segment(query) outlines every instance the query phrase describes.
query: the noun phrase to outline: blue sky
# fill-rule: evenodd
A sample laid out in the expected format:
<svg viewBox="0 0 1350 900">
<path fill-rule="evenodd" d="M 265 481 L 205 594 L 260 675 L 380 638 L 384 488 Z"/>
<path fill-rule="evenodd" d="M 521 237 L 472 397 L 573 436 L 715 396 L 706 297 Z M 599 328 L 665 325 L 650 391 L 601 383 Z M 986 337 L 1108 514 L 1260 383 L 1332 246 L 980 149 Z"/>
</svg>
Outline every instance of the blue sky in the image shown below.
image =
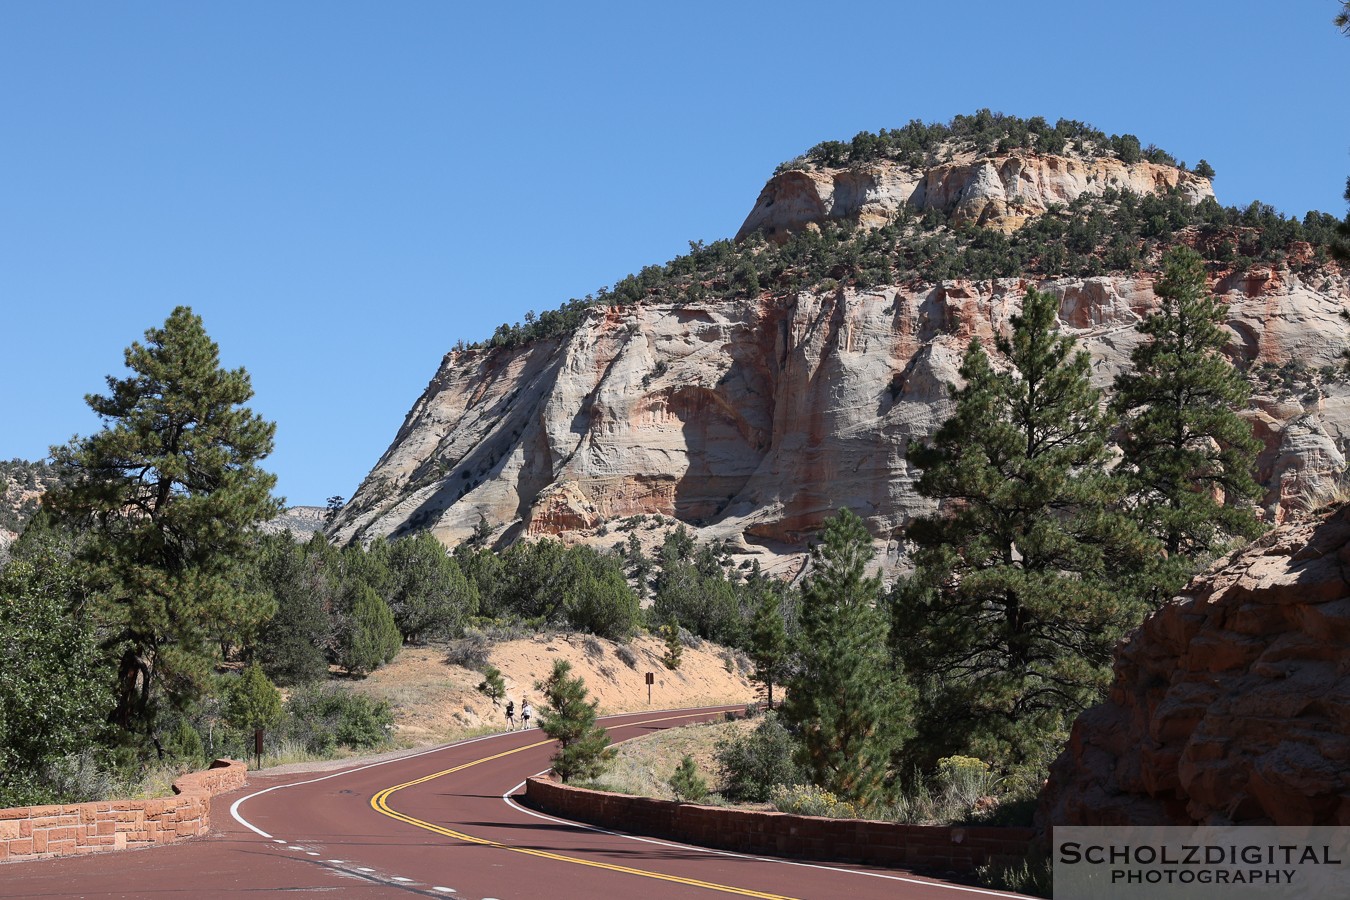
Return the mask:
<svg viewBox="0 0 1350 900">
<path fill-rule="evenodd" d="M 0 457 L 42 458 L 49 445 L 98 428 L 82 397 L 122 370 L 122 349 L 181 303 L 194 307 L 230 366 L 245 366 L 253 376 L 256 410 L 278 423 L 277 450 L 268 462 L 290 503 L 321 504 L 329 494 L 349 496 L 394 436 L 405 414 L 457 338 L 469 340 L 685 251 L 689 242 L 733 235 L 775 165 L 823 140 L 989 108 L 1015 115 L 1082 119 L 1107 132 L 1131 132 L 1193 164 L 1203 156 L 1217 169 L 1216 191 L 1224 204 L 1264 201 L 1287 213 L 1346 212 L 1341 195 L 1350 172 L 1349 43 L 1331 24 L 1338 2 L 1207 2 L 879 3 L 478 4 L 305 2 L 205 4 L 44 0 L 0 6 Z"/>
</svg>

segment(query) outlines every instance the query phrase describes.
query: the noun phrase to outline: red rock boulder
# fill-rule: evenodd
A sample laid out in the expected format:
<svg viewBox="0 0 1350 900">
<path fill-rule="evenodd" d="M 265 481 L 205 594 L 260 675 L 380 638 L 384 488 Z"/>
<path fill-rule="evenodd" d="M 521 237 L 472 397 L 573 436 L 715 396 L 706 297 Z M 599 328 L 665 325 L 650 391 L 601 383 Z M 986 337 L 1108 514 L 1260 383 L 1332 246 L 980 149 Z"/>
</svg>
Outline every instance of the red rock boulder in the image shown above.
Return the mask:
<svg viewBox="0 0 1350 900">
<path fill-rule="evenodd" d="M 1040 802 L 1039 821 L 1050 825 L 1207 824 L 1350 825 L 1350 506 L 1343 506 L 1311 519 L 1283 525 L 1194 580 L 1183 594 L 1150 616 L 1116 651 L 1114 682 L 1106 702 L 1085 712 L 1074 724 L 1067 748 L 1055 762 Z"/>
</svg>

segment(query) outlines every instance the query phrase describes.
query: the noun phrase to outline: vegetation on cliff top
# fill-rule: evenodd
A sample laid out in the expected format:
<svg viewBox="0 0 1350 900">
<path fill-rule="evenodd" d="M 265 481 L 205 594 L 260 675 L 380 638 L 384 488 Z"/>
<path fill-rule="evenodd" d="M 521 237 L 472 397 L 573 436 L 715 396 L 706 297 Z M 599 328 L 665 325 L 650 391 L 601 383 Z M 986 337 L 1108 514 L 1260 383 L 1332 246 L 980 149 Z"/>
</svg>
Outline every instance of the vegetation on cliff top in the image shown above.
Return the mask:
<svg viewBox="0 0 1350 900">
<path fill-rule="evenodd" d="M 779 165 L 777 172 L 814 166 L 834 168 L 880 160 L 891 160 L 916 168 L 931 167 L 949 159 L 954 152 L 973 152 L 979 155 L 1024 150 L 1057 155 L 1068 153 L 1086 158 L 1113 157 L 1130 164 L 1142 161 L 1184 167 L 1171 154 L 1151 144 L 1145 148 L 1134 134 L 1109 135 L 1081 121 L 1060 119 L 1052 126 L 1041 116 L 1025 119 L 983 108 L 971 116 L 959 115 L 946 123 L 926 123 L 916 119 L 897 129 L 882 129 L 876 133 L 862 131 L 847 142 L 829 140 L 816 145 L 803 156 Z M 1212 174 L 1212 169 L 1202 159 L 1196 173 L 1202 166 Z"/>
<path fill-rule="evenodd" d="M 1240 272 L 1256 264 L 1286 266 L 1309 274 L 1330 262 L 1342 223 L 1335 216 L 1311 210 L 1300 220 L 1257 202 L 1242 208 L 1223 206 L 1210 197 L 1194 204 L 1178 190 L 1153 196 L 1109 189 L 1100 196 L 1085 195 L 1050 209 L 1010 235 L 954 219 L 941 209 L 918 211 L 904 206 L 887 225 L 870 231 L 843 219 L 793 234 L 779 245 L 754 234 L 741 241 L 690 242 L 690 250 L 662 265 L 650 265 L 587 297 L 570 299 L 556 310 L 526 313 L 523 323 L 501 324 L 485 342 L 457 344 L 456 349 L 513 348 L 539 340 L 565 338 L 579 327 L 593 306 L 626 306 L 639 302 L 680 304 L 801 291 L 897 284 L 915 286 L 953 278 L 1078 277 L 1157 271 L 1163 251 L 1179 242 L 1194 246 L 1212 269 Z M 1024 120 L 982 113 L 943 125 L 912 124 L 896 131 L 819 145 L 804 158 L 848 161 L 896 154 L 907 160 L 919 150 L 952 141 L 978 148 L 1012 141 L 1017 146 L 1055 146 L 1060 138 L 1084 145 L 1086 153 L 1120 145 L 1122 138 L 1104 135 L 1076 122 L 1060 122 L 1051 130 L 1038 119 Z M 1171 157 L 1154 147 L 1139 152 L 1153 161 L 1171 163 Z M 1130 159 L 1137 139 L 1112 153 Z"/>
</svg>

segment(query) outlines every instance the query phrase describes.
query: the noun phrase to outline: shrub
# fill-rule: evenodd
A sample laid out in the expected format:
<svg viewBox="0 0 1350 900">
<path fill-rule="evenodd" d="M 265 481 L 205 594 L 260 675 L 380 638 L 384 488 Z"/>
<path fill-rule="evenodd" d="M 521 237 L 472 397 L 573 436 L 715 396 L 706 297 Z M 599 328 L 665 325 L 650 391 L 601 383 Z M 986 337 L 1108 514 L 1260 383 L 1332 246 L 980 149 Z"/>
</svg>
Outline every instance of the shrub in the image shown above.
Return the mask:
<svg viewBox="0 0 1350 900">
<path fill-rule="evenodd" d="M 313 753 L 330 753 L 339 746 L 361 749 L 378 746 L 387 742 L 393 723 L 392 712 L 387 701 L 379 701 L 332 686 L 301 688 L 293 693 L 286 707 L 287 717 L 280 726 L 288 736 L 297 740 Z"/>
<path fill-rule="evenodd" d="M 360 676 L 367 674 L 395 657 L 403 643 L 389 605 L 368 584 L 357 582 L 347 586 L 343 600 L 344 612 L 337 640 L 337 663 L 350 674 Z"/>
<path fill-rule="evenodd" d="M 604 648 L 600 641 L 592 635 L 586 635 L 583 640 L 583 648 L 588 656 L 594 658 L 602 658 L 604 655 Z"/>
<path fill-rule="evenodd" d="M 987 764 L 976 758 L 961 756 L 941 758 L 938 762 L 938 781 L 947 801 L 968 811 L 974 808 L 981 799 L 991 796 L 994 792 L 997 780 Z"/>
<path fill-rule="evenodd" d="M 999 890 L 1006 890 L 1033 896 L 1047 898 L 1052 897 L 1052 867 L 1048 856 L 1040 854 L 1029 857 L 1019 864 L 1009 865 L 986 864 L 978 867 L 975 872 L 976 879 L 985 886 Z"/>
<path fill-rule="evenodd" d="M 193 767 L 204 764 L 206 755 L 203 741 L 200 732 L 185 720 L 179 720 L 176 727 L 169 734 L 164 743 L 165 752 L 172 758 L 180 760 Z"/>
<path fill-rule="evenodd" d="M 226 720 L 235 728 L 248 731 L 260 728 L 270 728 L 278 722 L 283 714 L 281 694 L 270 682 L 258 664 L 254 663 L 246 668 L 240 676 L 230 681 L 226 695 Z"/>
<path fill-rule="evenodd" d="M 102 800 L 114 795 L 122 784 L 115 767 L 107 760 L 102 752 L 86 748 L 76 753 L 68 753 L 40 760 L 37 768 L 0 773 L 0 808 L 53 803 L 73 803 Z"/>
<path fill-rule="evenodd" d="M 794 741 L 776 715 L 770 714 L 749 734 L 718 743 L 716 753 L 721 772 L 724 794 L 732 799 L 756 802 L 768 801 L 775 787 L 798 785 L 805 781 L 805 774 L 793 759 Z"/>
<path fill-rule="evenodd" d="M 619 645 L 616 649 L 615 654 L 622 662 L 630 668 L 636 669 L 638 660 L 636 653 L 627 645 Z"/>
<path fill-rule="evenodd" d="M 776 786 L 771 793 L 770 801 L 779 811 L 792 814 L 838 818 L 858 818 L 858 809 L 853 803 L 841 800 L 829 791 L 807 784 L 792 786 Z"/>
<path fill-rule="evenodd" d="M 486 673 L 489 666 L 489 654 L 493 641 L 487 634 L 476 628 L 468 628 L 463 637 L 452 642 L 446 657 L 446 663 Z"/>
</svg>

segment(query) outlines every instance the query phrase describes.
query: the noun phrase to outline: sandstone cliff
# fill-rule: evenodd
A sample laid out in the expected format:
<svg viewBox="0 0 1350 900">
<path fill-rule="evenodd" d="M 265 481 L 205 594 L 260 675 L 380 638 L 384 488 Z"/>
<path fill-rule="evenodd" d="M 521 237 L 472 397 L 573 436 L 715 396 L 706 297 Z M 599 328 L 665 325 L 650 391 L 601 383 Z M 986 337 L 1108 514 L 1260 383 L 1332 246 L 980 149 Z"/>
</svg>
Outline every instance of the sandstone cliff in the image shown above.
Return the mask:
<svg viewBox="0 0 1350 900">
<path fill-rule="evenodd" d="M 1117 650 L 1114 682 L 1107 701 L 1080 716 L 1042 794 L 1041 817 L 1044 824 L 1251 824 L 1350 825 L 1350 580 L 1350 506 L 1277 529 L 1194 581 L 1181 596 L 1148 618 Z"/>
<path fill-rule="evenodd" d="M 1141 195 L 1177 188 L 1192 202 L 1214 195 L 1209 180 L 1176 167 L 1144 162 L 1128 164 L 1112 157 L 1089 159 L 1021 151 L 995 155 L 960 154 L 950 162 L 923 169 L 886 159 L 842 168 L 808 167 L 781 172 L 767 183 L 737 235 L 738 240 L 757 230 L 774 239 L 827 220 L 847 219 L 872 228 L 889 222 L 901 207 L 942 210 L 956 223 L 967 221 L 1010 232 L 1055 204 L 1064 204 L 1084 194 L 1099 195 L 1109 189 L 1128 190 Z"/>
<path fill-rule="evenodd" d="M 785 571 L 804 548 L 804 540 L 833 510 L 846 505 L 863 516 L 893 565 L 899 561 L 896 531 L 927 504 L 914 494 L 907 442 L 930 434 L 951 410 L 946 390 L 971 335 L 989 339 L 1017 311 L 1028 281 L 949 281 L 913 289 L 894 286 L 736 300 L 591 308 L 582 327 L 565 339 L 545 340 L 508 350 L 473 350 L 448 354 L 392 443 L 335 523 L 338 540 L 396 534 L 425 527 L 449 544 L 461 542 L 485 521 L 499 542 L 532 533 L 612 545 L 607 527 L 625 517 L 656 514 L 687 522 L 702 539 L 728 539 L 739 552 L 759 555 L 770 569 Z M 1347 337 L 1338 313 L 1350 303 L 1350 285 L 1343 275 L 1318 275 L 1311 284 L 1289 270 L 1261 269 L 1219 281 L 1213 287 L 1229 304 L 1230 356 L 1251 370 L 1257 389 L 1249 415 L 1264 445 L 1259 474 L 1270 518 L 1325 493 L 1344 465 L 1343 449 L 1350 438 L 1350 387 L 1336 374 Z M 1060 297 L 1060 322 L 1092 354 L 1094 383 L 1108 387 L 1138 339 L 1134 326 L 1155 304 L 1150 275 L 1043 280 L 1037 286 Z"/>
</svg>

